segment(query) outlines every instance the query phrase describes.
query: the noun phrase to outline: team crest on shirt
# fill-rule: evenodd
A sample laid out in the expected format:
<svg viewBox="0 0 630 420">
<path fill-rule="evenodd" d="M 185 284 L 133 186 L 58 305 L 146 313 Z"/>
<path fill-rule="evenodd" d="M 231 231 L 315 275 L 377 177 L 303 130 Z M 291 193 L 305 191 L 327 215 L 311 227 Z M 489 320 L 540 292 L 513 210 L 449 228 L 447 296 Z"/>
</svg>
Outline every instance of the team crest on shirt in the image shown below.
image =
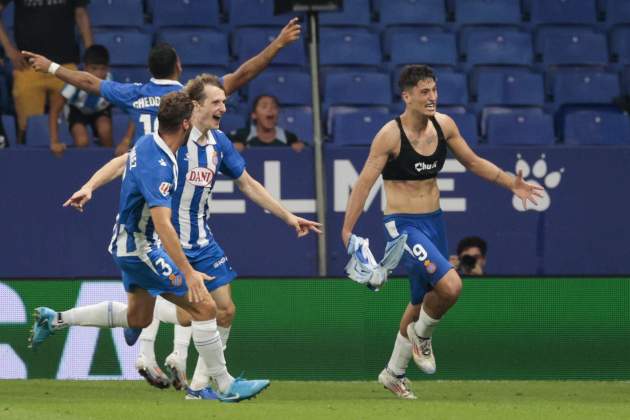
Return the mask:
<svg viewBox="0 0 630 420">
<path fill-rule="evenodd" d="M 424 261 L 424 263 L 426 270 L 429 274 L 433 274 L 436 272 L 437 268 L 435 264 L 431 261 L 427 259 L 427 260 Z"/>
<path fill-rule="evenodd" d="M 169 195 L 172 185 L 171 183 L 166 182 L 162 182 L 159 187 L 159 190 L 161 194 L 165 197 L 166 197 Z"/>
<path fill-rule="evenodd" d="M 210 169 L 206 167 L 197 167 L 188 171 L 186 178 L 187 182 L 193 185 L 201 187 L 205 187 L 210 186 L 212 181 L 214 177 L 214 172 Z"/>
</svg>

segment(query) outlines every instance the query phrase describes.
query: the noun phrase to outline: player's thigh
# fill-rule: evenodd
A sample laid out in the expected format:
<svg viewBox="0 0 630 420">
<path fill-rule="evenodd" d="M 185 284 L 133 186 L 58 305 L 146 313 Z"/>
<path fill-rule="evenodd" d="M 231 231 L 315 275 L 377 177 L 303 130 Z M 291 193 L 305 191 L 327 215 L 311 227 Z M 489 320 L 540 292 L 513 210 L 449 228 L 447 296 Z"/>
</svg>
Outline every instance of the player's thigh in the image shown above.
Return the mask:
<svg viewBox="0 0 630 420">
<path fill-rule="evenodd" d="M 200 302 L 190 302 L 186 296 L 180 296 L 170 293 L 165 293 L 160 296 L 173 303 L 177 306 L 185 311 L 191 316 L 192 320 L 199 321 L 204 321 L 214 319 L 216 316 L 216 305 L 211 296 Z"/>
<path fill-rule="evenodd" d="M 140 288 L 136 288 L 131 292 L 127 292 L 128 300 L 128 320 L 131 327 L 146 327 L 152 322 L 155 303 L 155 297 L 145 290 Z"/>
<path fill-rule="evenodd" d="M 225 312 L 227 316 L 233 316 L 235 311 L 235 306 L 232 299 L 231 288 L 230 284 L 226 284 L 210 292 L 216 304 L 218 312 Z"/>
<path fill-rule="evenodd" d="M 444 275 L 437 283 L 433 288 L 434 292 L 439 296 L 444 299 L 454 301 L 458 298 L 461 292 L 462 287 L 462 283 L 461 279 L 459 275 L 455 269 L 451 269 L 444 274 Z"/>
</svg>

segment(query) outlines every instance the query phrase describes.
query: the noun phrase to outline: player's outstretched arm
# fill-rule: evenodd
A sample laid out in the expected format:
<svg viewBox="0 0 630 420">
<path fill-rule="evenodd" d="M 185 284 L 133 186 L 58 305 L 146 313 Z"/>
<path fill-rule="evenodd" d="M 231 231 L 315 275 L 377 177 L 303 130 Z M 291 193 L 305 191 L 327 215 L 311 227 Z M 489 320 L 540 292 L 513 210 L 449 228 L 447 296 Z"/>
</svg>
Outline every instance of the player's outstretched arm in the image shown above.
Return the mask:
<svg viewBox="0 0 630 420">
<path fill-rule="evenodd" d="M 355 225 L 364 207 L 370 191 L 381 174 L 384 167 L 397 144 L 396 130 L 395 123 L 389 121 L 376 135 L 372 143 L 368 157 L 361 172 L 357 181 L 353 187 L 348 201 L 343 225 L 341 234 L 344 245 L 347 248 L 349 240 Z"/>
<path fill-rule="evenodd" d="M 444 114 L 440 114 L 439 121 L 446 137 L 448 146 L 460 163 L 474 174 L 486 180 L 497 184 L 511 191 L 522 200 L 525 209 L 528 200 L 537 205 L 536 197 L 542 197 L 541 191 L 544 189 L 537 185 L 525 182 L 520 171 L 516 176 L 510 175 L 491 162 L 477 155 L 468 145 L 461 135 L 457 126 L 453 120 L 448 116 Z"/>
<path fill-rule="evenodd" d="M 64 207 L 71 206 L 81 212 L 82 212 L 86 203 L 91 200 L 92 195 L 95 190 L 121 176 L 122 176 L 127 160 L 128 155 L 124 154 L 111 160 L 97 171 L 93 175 L 90 179 L 63 204 Z"/>
<path fill-rule="evenodd" d="M 311 231 L 321 234 L 321 224 L 317 222 L 312 221 L 296 216 L 283 207 L 281 203 L 276 199 L 257 181 L 248 174 L 246 169 L 236 181 L 237 186 L 246 196 L 260 206 L 273 214 L 295 229 L 298 237 L 302 237 L 306 235 Z"/>
<path fill-rule="evenodd" d="M 198 271 L 194 270 L 184 253 L 179 238 L 171 221 L 171 209 L 167 207 L 156 207 L 150 209 L 152 219 L 159 237 L 167 253 L 176 265 L 184 274 L 189 291 L 189 301 L 195 303 L 200 302 L 206 299 L 210 296 L 208 291 L 204 284 L 204 280 L 213 280 L 214 278 Z"/>
<path fill-rule="evenodd" d="M 300 38 L 301 28 L 298 17 L 291 19 L 274 40 L 264 49 L 260 53 L 244 62 L 235 72 L 225 75 L 223 79 L 223 83 L 226 95 L 229 95 L 243 86 L 263 71 L 269 64 L 282 48 L 294 42 Z"/>
<path fill-rule="evenodd" d="M 100 96 L 100 85 L 103 80 L 85 71 L 72 70 L 61 66 L 57 63 L 53 62 L 44 56 L 27 51 L 22 51 L 22 54 L 34 70 L 41 72 L 48 72 L 54 75 L 61 80 L 74 86 L 80 89 Z"/>
</svg>

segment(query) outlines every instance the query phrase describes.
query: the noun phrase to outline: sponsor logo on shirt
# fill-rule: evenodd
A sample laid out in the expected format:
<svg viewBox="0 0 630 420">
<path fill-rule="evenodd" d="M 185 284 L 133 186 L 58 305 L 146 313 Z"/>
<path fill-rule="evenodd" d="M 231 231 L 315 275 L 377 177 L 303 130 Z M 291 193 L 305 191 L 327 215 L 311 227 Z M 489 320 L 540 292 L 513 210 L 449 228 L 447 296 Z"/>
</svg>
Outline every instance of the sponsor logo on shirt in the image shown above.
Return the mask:
<svg viewBox="0 0 630 420">
<path fill-rule="evenodd" d="M 186 176 L 186 180 L 193 185 L 201 187 L 205 187 L 210 186 L 214 176 L 214 172 L 206 167 L 197 167 L 190 170 L 189 171 Z"/>
<path fill-rule="evenodd" d="M 431 164 L 426 164 L 423 162 L 419 162 L 414 165 L 415 168 L 417 172 L 420 172 L 435 169 L 437 168 L 437 161 L 436 161 Z"/>
</svg>

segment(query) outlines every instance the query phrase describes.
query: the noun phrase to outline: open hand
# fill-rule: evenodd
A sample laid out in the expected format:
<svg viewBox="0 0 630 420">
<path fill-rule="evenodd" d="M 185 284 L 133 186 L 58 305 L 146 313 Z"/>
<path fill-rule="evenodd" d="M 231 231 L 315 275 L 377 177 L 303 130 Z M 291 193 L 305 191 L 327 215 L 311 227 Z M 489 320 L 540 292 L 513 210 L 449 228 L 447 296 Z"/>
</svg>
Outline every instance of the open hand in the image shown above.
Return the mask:
<svg viewBox="0 0 630 420">
<path fill-rule="evenodd" d="M 541 198 L 543 196 L 540 191 L 544 191 L 544 188 L 538 185 L 532 183 L 524 182 L 522 174 L 522 170 L 519 170 L 515 177 L 514 182 L 512 189 L 513 193 L 522 200 L 523 208 L 527 209 L 527 201 L 531 201 L 535 205 L 537 205 L 536 197 Z"/>
<path fill-rule="evenodd" d="M 296 40 L 300 38 L 301 31 L 301 27 L 299 23 L 299 18 L 293 17 L 288 23 L 281 31 L 275 40 L 281 48 L 296 41 Z"/>
</svg>

